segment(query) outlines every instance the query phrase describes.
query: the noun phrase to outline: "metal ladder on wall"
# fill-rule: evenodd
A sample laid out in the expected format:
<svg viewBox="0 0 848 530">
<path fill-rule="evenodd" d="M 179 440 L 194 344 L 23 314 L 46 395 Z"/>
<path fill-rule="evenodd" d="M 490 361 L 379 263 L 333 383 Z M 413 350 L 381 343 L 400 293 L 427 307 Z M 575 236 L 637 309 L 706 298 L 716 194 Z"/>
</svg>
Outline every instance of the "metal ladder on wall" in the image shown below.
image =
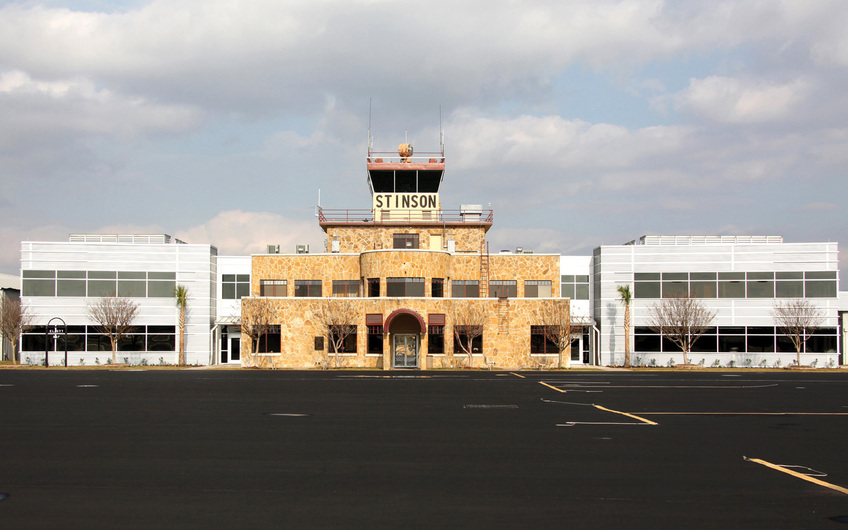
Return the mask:
<svg viewBox="0 0 848 530">
<path fill-rule="evenodd" d="M 488 242 L 481 244 L 480 261 L 479 298 L 487 298 L 489 294 L 489 261 Z"/>
</svg>

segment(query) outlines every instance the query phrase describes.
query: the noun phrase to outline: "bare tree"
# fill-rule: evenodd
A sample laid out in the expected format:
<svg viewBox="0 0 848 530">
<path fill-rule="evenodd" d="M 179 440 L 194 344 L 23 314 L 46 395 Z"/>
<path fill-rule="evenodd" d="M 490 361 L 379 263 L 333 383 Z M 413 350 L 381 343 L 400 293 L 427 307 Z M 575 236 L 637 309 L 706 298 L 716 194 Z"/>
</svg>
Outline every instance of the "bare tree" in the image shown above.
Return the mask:
<svg viewBox="0 0 848 530">
<path fill-rule="evenodd" d="M 254 298 L 243 298 L 241 304 L 242 313 L 241 316 L 241 333 L 249 338 L 250 342 L 250 350 L 247 354 L 254 357 L 254 361 L 258 366 L 257 357 L 259 352 L 261 339 L 265 336 L 274 324 L 276 317 L 276 312 L 271 302 L 265 300 Z"/>
<path fill-rule="evenodd" d="M 333 354 L 337 369 L 340 365 L 340 357 L 346 338 L 357 333 L 357 322 L 360 313 L 356 304 L 352 301 L 341 299 L 326 299 L 322 303 L 318 316 L 320 323 L 324 326 L 328 339 L 328 354 Z"/>
<path fill-rule="evenodd" d="M 791 340 L 796 350 L 798 367 L 800 364 L 800 354 L 806 342 L 822 323 L 824 319 L 824 313 L 820 309 L 805 299 L 792 299 L 775 303 L 771 313 L 777 326 L 783 334 Z"/>
<path fill-rule="evenodd" d="M 455 342 L 467 357 L 467 367 L 472 367 L 473 361 L 474 345 L 475 340 L 482 337 L 488 316 L 484 305 L 472 302 L 463 301 L 454 304 L 452 315 L 452 323 Z M 479 351 L 476 353 L 483 353 Z"/>
<path fill-rule="evenodd" d="M 11 343 L 12 347 L 12 360 L 16 365 L 19 361 L 17 354 L 17 346 L 20 335 L 24 331 L 31 325 L 34 316 L 28 312 L 26 307 L 22 305 L 20 299 L 0 299 L 0 335 Z"/>
<path fill-rule="evenodd" d="M 663 299 L 659 304 L 655 304 L 650 307 L 648 317 L 648 327 L 653 331 L 668 339 L 680 348 L 683 354 L 683 365 L 689 365 L 689 354 L 694 344 L 707 330 L 715 317 L 715 312 L 709 311 L 702 302 L 687 295 L 680 295 Z"/>
<path fill-rule="evenodd" d="M 90 303 L 87 310 L 89 318 L 96 323 L 96 328 L 100 333 L 109 338 L 112 350 L 112 363 L 115 364 L 118 341 L 130 331 L 138 314 L 138 305 L 127 297 L 107 296 Z"/>
<path fill-rule="evenodd" d="M 548 302 L 539 307 L 538 317 L 543 328 L 543 332 L 546 339 L 556 345 L 558 353 L 558 367 L 563 368 L 570 368 L 571 356 L 571 343 L 573 339 L 574 329 L 571 321 L 570 306 Z"/>
</svg>

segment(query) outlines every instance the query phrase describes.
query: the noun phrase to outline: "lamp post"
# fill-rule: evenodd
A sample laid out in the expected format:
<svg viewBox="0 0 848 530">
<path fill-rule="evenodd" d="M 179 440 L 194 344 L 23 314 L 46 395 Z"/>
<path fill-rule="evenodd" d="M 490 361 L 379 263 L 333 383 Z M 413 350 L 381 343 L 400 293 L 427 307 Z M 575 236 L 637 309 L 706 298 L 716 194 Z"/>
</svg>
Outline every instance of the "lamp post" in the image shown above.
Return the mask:
<svg viewBox="0 0 848 530">
<path fill-rule="evenodd" d="M 52 335 L 53 339 L 54 353 L 57 348 L 57 340 L 60 335 L 63 336 L 65 349 L 64 360 L 64 366 L 67 367 L 68 356 L 67 347 L 67 334 L 66 329 L 67 327 L 65 321 L 59 317 L 54 317 L 49 320 L 46 327 L 46 336 Z M 49 353 L 48 342 L 46 339 L 45 344 L 45 367 L 49 366 Z M 51 329 L 51 325 L 54 321 L 58 321 L 62 324 L 53 324 Z"/>
</svg>

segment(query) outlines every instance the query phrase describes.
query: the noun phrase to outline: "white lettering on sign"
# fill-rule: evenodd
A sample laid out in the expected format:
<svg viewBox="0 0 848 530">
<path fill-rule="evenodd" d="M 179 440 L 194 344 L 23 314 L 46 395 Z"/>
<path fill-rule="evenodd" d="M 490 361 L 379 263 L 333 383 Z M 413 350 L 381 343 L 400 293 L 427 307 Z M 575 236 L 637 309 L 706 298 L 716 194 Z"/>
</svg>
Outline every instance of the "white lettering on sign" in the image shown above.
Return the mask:
<svg viewBox="0 0 848 530">
<path fill-rule="evenodd" d="M 397 209 L 408 210 L 437 210 L 439 207 L 438 193 L 380 193 L 373 196 L 373 208 L 379 210 L 393 210 Z"/>
</svg>

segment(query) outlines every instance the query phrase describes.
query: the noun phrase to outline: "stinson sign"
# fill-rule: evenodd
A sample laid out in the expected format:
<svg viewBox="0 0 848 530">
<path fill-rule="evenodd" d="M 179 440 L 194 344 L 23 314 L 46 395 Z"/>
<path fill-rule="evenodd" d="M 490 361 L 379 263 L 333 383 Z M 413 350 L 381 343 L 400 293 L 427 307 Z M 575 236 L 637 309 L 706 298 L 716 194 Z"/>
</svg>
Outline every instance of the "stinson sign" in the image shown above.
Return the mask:
<svg viewBox="0 0 848 530">
<path fill-rule="evenodd" d="M 378 193 L 373 195 L 373 208 L 376 210 L 439 210 L 438 193 Z"/>
</svg>

